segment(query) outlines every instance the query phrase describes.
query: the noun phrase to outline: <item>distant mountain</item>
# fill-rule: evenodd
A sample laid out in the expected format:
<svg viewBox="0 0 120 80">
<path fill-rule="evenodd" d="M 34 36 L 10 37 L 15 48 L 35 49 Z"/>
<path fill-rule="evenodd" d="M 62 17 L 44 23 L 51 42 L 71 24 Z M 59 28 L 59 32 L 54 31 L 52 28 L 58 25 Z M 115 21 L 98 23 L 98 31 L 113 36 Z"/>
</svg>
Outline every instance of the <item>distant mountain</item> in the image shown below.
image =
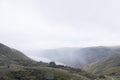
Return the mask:
<svg viewBox="0 0 120 80">
<path fill-rule="evenodd" d="M 60 62 L 69 66 L 75 67 L 79 68 L 77 67 L 81 67 L 91 63 L 97 61 L 101 60 L 114 54 L 120 52 L 120 48 L 119 46 L 115 47 L 111 47 L 97 46 L 99 47 L 95 47 L 79 48 L 62 48 L 58 49 L 46 50 L 39 53 L 41 54 L 37 56 L 40 56 L 50 59 L 54 61 L 56 61 Z"/>
<path fill-rule="evenodd" d="M 106 71 L 109 69 L 117 67 L 120 67 L 120 53 L 115 53 L 117 54 L 111 55 L 111 56 L 99 61 L 95 62 L 92 63 L 82 68 L 88 72 L 97 73 L 101 72 Z"/>
</svg>

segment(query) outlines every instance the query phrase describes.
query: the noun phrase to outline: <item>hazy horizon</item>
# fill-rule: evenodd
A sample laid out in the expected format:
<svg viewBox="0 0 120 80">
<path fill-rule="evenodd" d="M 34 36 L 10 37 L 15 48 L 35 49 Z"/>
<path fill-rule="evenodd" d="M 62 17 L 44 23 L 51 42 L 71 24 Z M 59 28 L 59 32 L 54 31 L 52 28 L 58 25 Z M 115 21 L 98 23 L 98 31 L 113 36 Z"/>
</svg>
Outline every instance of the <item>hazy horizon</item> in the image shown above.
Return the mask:
<svg viewBox="0 0 120 80">
<path fill-rule="evenodd" d="M 119 24 L 120 18 L 120 13 L 119 8 L 120 10 L 119 0 L 83 0 L 53 0 L 44 0 L 46 1 L 40 0 L 0 0 L 0 23 L 1 21 L 0 28 L 0 42 L 9 46 L 20 50 L 26 52 L 32 50 L 46 49 L 50 49 L 66 47 L 80 47 L 101 46 L 111 46 L 120 45 L 120 40 L 119 36 L 120 32 L 120 22 Z"/>
</svg>

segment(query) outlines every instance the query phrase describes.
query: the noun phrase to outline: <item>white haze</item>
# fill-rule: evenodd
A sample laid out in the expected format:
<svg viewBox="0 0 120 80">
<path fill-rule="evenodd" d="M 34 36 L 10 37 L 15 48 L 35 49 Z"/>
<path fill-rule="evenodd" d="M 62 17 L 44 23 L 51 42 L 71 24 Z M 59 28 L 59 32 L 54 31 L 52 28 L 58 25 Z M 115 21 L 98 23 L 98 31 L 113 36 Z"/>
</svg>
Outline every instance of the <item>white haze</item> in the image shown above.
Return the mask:
<svg viewBox="0 0 120 80">
<path fill-rule="evenodd" d="M 52 61 L 59 65 L 66 65 L 60 62 L 56 61 L 43 57 L 37 56 L 39 57 L 35 56 L 31 56 L 29 55 L 27 56 L 33 59 L 33 60 L 46 62 L 47 63 L 52 62 Z"/>
<path fill-rule="evenodd" d="M 34 52 L 32 53 L 29 51 L 34 50 L 32 51 L 43 49 L 50 49 L 64 47 L 83 47 L 103 45 L 104 46 L 120 45 L 120 16 L 120 4 L 119 6 L 120 1 L 118 0 L 0 0 L 0 42 L 12 47 L 16 48 L 24 52 L 28 55 L 30 55 L 29 54 L 34 56 Z"/>
</svg>

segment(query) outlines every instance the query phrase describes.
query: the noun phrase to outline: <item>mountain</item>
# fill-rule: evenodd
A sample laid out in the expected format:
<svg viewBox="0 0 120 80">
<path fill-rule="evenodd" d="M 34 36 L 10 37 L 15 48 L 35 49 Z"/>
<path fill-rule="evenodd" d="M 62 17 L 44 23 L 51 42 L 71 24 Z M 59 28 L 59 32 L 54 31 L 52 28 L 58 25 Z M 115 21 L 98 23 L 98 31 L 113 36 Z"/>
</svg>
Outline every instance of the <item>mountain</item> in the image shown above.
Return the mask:
<svg viewBox="0 0 120 80">
<path fill-rule="evenodd" d="M 96 73 L 106 71 L 108 69 L 115 67 L 120 67 L 120 53 L 115 53 L 117 54 L 111 55 L 111 56 L 99 61 L 95 62 L 92 63 L 82 68 L 85 70 L 89 72 Z"/>
<path fill-rule="evenodd" d="M 102 60 L 94 62 L 90 64 L 88 64 L 88 65 L 83 67 L 82 69 L 90 73 L 91 73 L 95 74 L 100 75 L 105 78 L 108 78 L 108 80 L 119 80 L 120 78 L 120 53 L 115 53 L 117 54 L 114 54 Z"/>
<path fill-rule="evenodd" d="M 56 65 L 54 62 L 46 63 L 39 61 L 41 62 L 34 61 L 32 60 L 21 52 L 15 49 L 9 47 L 5 45 L 0 43 L 0 80 L 84 80 L 95 79 L 96 77 L 95 75 L 91 74 L 81 70 L 82 69 L 75 69 L 67 66 L 61 65 Z"/>
<path fill-rule="evenodd" d="M 0 43 L 0 65 L 6 65 L 16 63 L 17 64 L 21 64 L 27 62 L 35 62 L 32 60 L 21 52 L 15 49 L 9 47 L 5 45 Z"/>
<path fill-rule="evenodd" d="M 9 47 L 5 45 L 0 43 L 0 58 L 4 59 L 3 58 L 14 60 L 18 59 L 16 60 L 29 60 L 31 59 L 26 56 L 21 52 L 15 49 Z"/>
<path fill-rule="evenodd" d="M 115 47 L 111 47 L 97 46 L 99 47 L 95 47 L 79 48 L 66 48 L 54 49 L 41 51 L 39 54 L 41 54 L 36 56 L 41 56 L 52 60 L 55 61 L 57 61 L 67 65 L 68 66 L 74 67 L 78 68 L 84 66 L 93 62 L 101 60 L 114 54 L 118 52 L 120 52 L 120 48 L 119 46 Z"/>
<path fill-rule="evenodd" d="M 89 65 L 84 67 L 83 70 L 79 68 L 75 68 L 63 65 L 57 65 L 56 63 L 52 62 L 48 63 L 35 61 L 31 59 L 25 55 L 21 52 L 15 49 L 9 47 L 5 45 L 0 43 L 0 80 L 38 80 L 119 80 L 120 72 L 119 74 L 120 68 L 120 53 L 116 54 L 115 53 L 115 52 L 119 52 L 119 47 L 93 47 L 78 49 L 80 48 L 64 48 L 53 50 L 51 50 L 52 54 L 53 55 L 47 55 L 52 57 L 56 56 L 56 60 L 58 55 L 59 58 L 60 56 L 59 61 L 63 56 L 63 59 L 66 58 L 66 64 L 67 62 L 68 61 L 71 65 L 74 63 L 75 64 L 79 64 L 76 62 L 82 62 L 84 61 L 80 61 L 83 57 L 86 62 L 84 65 L 85 65 L 92 62 L 91 66 L 89 68 Z M 90 71 L 94 71 L 94 69 L 99 71 L 99 74 L 94 74 Z M 49 49 L 48 52 L 50 52 Z M 71 61 L 69 61 L 67 60 L 71 60 Z M 97 62 L 94 61 L 97 60 Z M 49 53 L 44 53 L 47 54 Z M 54 55 L 55 53 L 56 55 Z M 70 57 L 71 59 L 69 59 Z M 53 53 L 54 51 L 54 54 Z M 56 54 L 57 53 L 59 54 Z M 90 61 L 87 61 L 88 60 Z"/>
</svg>

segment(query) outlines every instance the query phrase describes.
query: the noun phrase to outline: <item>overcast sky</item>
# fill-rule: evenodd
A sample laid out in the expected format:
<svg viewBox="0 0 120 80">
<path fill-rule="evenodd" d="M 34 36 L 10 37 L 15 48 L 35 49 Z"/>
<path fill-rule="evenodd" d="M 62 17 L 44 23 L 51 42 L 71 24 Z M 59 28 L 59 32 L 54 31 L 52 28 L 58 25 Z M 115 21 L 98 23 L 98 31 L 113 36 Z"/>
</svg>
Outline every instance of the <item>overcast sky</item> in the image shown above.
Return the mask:
<svg viewBox="0 0 120 80">
<path fill-rule="evenodd" d="M 0 42 L 7 45 L 18 49 L 23 51 L 25 50 L 46 49 L 52 48 L 67 47 L 77 47 L 98 46 L 104 46 L 120 45 L 120 0 L 0 0 Z"/>
</svg>

